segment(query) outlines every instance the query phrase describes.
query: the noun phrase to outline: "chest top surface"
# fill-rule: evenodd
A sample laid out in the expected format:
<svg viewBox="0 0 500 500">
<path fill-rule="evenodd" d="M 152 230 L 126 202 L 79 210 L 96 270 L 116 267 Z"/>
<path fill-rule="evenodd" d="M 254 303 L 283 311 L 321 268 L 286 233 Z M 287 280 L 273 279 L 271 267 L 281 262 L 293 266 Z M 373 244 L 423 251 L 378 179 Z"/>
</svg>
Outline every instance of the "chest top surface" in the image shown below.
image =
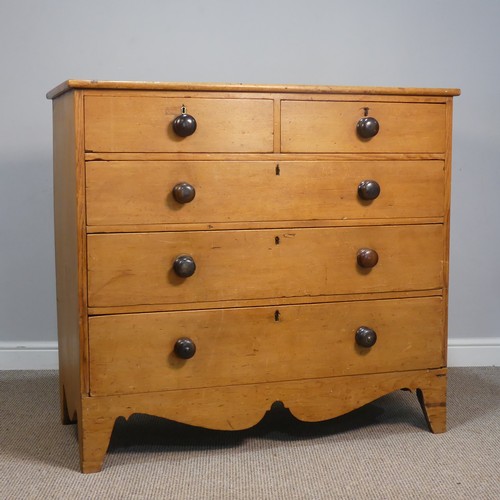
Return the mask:
<svg viewBox="0 0 500 500">
<path fill-rule="evenodd" d="M 210 91 L 253 92 L 305 93 L 314 93 L 323 94 L 327 93 L 340 94 L 381 95 L 404 95 L 427 96 L 460 96 L 460 89 L 454 88 L 427 88 L 393 87 L 345 86 L 317 85 L 286 85 L 276 84 L 210 83 L 167 82 L 145 81 L 113 81 L 69 79 L 55 87 L 47 93 L 47 98 L 52 99 L 72 89 L 103 89 L 126 90 L 159 90 Z"/>
</svg>

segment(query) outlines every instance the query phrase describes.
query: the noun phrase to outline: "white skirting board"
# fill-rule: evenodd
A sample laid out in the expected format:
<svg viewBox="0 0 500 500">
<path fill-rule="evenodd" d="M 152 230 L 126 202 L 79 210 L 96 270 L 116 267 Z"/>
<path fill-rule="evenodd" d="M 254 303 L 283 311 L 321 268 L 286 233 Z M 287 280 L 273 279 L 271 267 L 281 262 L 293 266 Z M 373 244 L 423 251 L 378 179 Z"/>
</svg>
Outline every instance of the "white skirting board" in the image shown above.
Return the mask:
<svg viewBox="0 0 500 500">
<path fill-rule="evenodd" d="M 17 342 L 11 341 L 9 342 L 0 342 L 0 370 L 31 370 L 58 369 L 58 345 L 57 341 L 36 342 Z"/>
<path fill-rule="evenodd" d="M 453 338 L 448 340 L 448 366 L 453 367 L 482 366 L 500 366 L 500 337 L 492 338 L 488 337 L 486 338 Z"/>
<path fill-rule="evenodd" d="M 31 370 L 58 369 L 58 353 L 56 341 L 48 342 L 0 342 L 0 370 Z M 449 339 L 448 350 L 448 366 L 453 367 L 480 366 L 500 366 L 500 337 L 498 338 L 475 338 Z"/>
</svg>

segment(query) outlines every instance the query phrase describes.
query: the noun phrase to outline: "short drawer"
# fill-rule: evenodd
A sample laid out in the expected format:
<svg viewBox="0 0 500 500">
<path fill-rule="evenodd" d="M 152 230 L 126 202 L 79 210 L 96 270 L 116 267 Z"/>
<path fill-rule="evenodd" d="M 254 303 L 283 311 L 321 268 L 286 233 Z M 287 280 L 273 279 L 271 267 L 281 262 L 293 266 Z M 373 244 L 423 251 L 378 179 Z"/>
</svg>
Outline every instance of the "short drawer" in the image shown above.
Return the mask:
<svg viewBox="0 0 500 500">
<path fill-rule="evenodd" d="M 264 99 L 234 99 L 170 97 L 124 96 L 85 96 L 85 151 L 110 152 L 273 152 L 273 101 Z M 173 120 L 182 113 L 184 107 L 186 113 L 194 117 L 197 124 L 195 132 L 187 137 L 179 137 L 173 130 Z"/>
<path fill-rule="evenodd" d="M 87 221 L 89 225 L 218 223 L 259 221 L 361 219 L 419 217 L 442 217 L 444 213 L 444 161 L 390 161 L 315 162 L 301 161 L 272 162 L 166 161 L 128 161 L 102 162 L 96 161 L 86 163 L 87 203 Z M 366 195 L 359 186 L 367 181 L 375 181 L 381 192 L 372 200 L 362 199 Z M 195 196 L 187 202 L 173 193 L 174 187 L 178 191 L 182 186 Z"/>
<path fill-rule="evenodd" d="M 446 112 L 444 104 L 415 103 L 303 101 L 285 101 L 281 105 L 281 152 L 368 153 L 444 153 L 446 148 Z M 361 138 L 357 132 L 357 122 L 367 114 L 378 121 L 379 131 L 373 138 Z"/>
<path fill-rule="evenodd" d="M 443 303 L 440 297 L 365 301 L 343 303 L 235 309 L 100 316 L 89 318 L 89 335 L 90 387 L 92 395 L 130 393 L 255 383 L 406 370 L 436 368 L 444 365 L 443 340 Z M 191 359 L 181 359 L 173 352 L 176 340 L 187 337 L 196 346 L 196 352 Z M 361 326 L 375 331 L 376 341 L 371 347 L 360 346 L 356 341 L 356 333 Z"/>
<path fill-rule="evenodd" d="M 442 287 L 443 229 L 441 224 L 420 225 L 274 230 L 205 231 L 121 234 L 92 234 L 87 237 L 88 259 L 88 299 L 90 307 L 182 303 L 284 297 L 310 296 L 330 294 L 435 289 Z M 365 247 L 378 253 L 378 262 L 373 268 L 361 268 L 358 263 L 358 252 Z M 191 277 L 179 277 L 174 268 L 175 262 L 182 263 L 181 256 L 190 256 L 196 267 Z M 194 270 L 192 265 L 183 268 Z"/>
</svg>

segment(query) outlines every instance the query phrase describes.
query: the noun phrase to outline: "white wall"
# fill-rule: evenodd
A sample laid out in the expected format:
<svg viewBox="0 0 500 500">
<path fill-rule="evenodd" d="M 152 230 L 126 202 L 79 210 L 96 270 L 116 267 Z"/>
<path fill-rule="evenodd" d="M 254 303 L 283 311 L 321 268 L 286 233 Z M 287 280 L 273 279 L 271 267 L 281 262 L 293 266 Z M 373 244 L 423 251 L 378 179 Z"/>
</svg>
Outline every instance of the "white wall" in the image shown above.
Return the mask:
<svg viewBox="0 0 500 500">
<path fill-rule="evenodd" d="M 499 246 L 500 182 L 500 100 L 497 95 L 500 88 L 500 3 L 496 0 L 420 0 L 411 2 L 400 0 L 307 0 L 187 0 L 88 0 L 84 2 L 24 0 L 0 0 L 0 68 L 2 72 L 0 125 L 0 369 L 8 366 L 6 359 L 25 359 L 14 366 L 36 366 L 41 352 L 49 366 L 55 359 L 56 326 L 53 245 L 51 147 L 51 103 L 44 98 L 45 92 L 67 78 L 88 79 L 287 83 L 430 87 L 460 87 L 463 95 L 456 99 L 455 110 L 449 334 L 453 348 L 450 360 L 473 349 L 478 356 L 474 364 L 499 364 L 500 345 L 496 317 L 500 304 L 497 291 L 500 275 L 496 250 Z"/>
</svg>

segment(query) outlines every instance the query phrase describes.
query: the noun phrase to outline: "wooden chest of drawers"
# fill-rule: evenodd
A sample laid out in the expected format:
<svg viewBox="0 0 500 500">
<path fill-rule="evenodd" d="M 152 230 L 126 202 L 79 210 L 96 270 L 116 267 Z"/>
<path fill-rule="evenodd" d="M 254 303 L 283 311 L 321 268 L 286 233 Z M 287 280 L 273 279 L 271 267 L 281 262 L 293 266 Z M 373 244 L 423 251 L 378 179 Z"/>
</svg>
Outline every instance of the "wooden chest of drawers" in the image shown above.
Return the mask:
<svg viewBox="0 0 500 500">
<path fill-rule="evenodd" d="M 445 431 L 446 409 L 446 344 L 452 104 L 456 89 L 418 89 L 69 81 L 49 92 L 54 112 L 54 175 L 59 344 L 62 418 L 65 423 L 78 422 L 82 471 L 100 471 L 116 417 L 145 413 L 215 429 L 243 429 L 256 424 L 275 401 L 280 401 L 298 418 L 308 422 L 328 419 L 352 410 L 394 390 L 406 388 L 416 391 L 432 431 Z"/>
</svg>

